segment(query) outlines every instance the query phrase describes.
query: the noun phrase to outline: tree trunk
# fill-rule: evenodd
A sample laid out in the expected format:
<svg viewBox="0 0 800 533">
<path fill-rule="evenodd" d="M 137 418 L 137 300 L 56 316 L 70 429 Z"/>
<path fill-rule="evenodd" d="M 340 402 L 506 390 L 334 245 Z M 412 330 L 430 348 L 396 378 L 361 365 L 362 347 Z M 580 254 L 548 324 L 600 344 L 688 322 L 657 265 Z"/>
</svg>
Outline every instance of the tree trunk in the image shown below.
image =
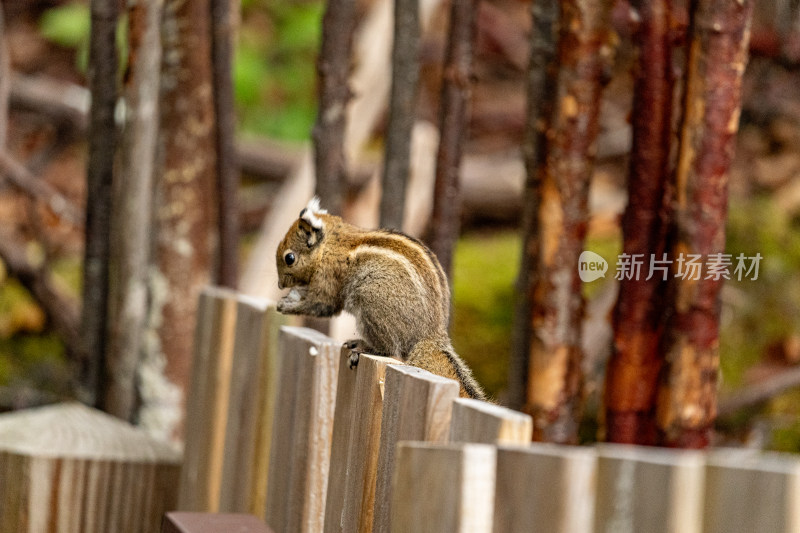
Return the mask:
<svg viewBox="0 0 800 533">
<path fill-rule="evenodd" d="M 419 76 L 419 42 L 420 38 L 419 7 L 419 0 L 396 0 L 394 14 L 394 40 L 392 52 L 392 81 L 389 106 L 389 117 L 385 139 L 385 147 L 380 214 L 380 227 L 398 229 L 402 228 L 407 183 L 409 176 L 411 133 L 416 116 L 416 100 Z"/>
<path fill-rule="evenodd" d="M 154 222 L 154 265 L 150 281 L 151 306 L 146 341 L 146 354 L 140 371 L 142 404 L 139 414 L 139 423 L 155 434 L 165 437 L 181 435 L 185 396 L 189 382 L 196 309 L 200 289 L 211 281 L 217 235 L 215 135 L 215 126 L 210 55 L 210 8 L 208 0 L 168 0 L 164 5 L 161 31 L 163 42 L 161 81 L 160 131 L 158 142 L 160 164 L 155 185 Z"/>
<path fill-rule="evenodd" d="M 527 405 L 534 418 L 534 439 L 562 443 L 577 443 L 581 408 L 582 382 L 580 336 L 583 302 L 577 266 L 588 224 L 588 193 L 593 164 L 601 94 L 609 54 L 610 0 L 567 0 L 560 2 L 559 69 L 554 114 L 544 133 L 548 140 L 546 159 L 539 182 L 538 237 L 539 251 L 531 317 L 531 332 Z"/>
<path fill-rule="evenodd" d="M 142 352 L 148 302 L 147 278 L 150 261 L 153 196 L 153 175 L 158 131 L 159 87 L 161 56 L 160 21 L 162 10 L 162 0 L 139 0 L 128 7 L 129 47 L 128 74 L 123 87 L 126 115 L 119 150 L 119 173 L 114 185 L 114 207 L 111 224 L 113 236 L 110 261 L 108 350 L 105 369 L 106 388 L 103 394 L 103 410 L 132 422 L 135 416 L 138 397 L 136 387 L 136 375 Z"/>
<path fill-rule="evenodd" d="M 440 138 L 436 161 L 436 173 L 432 219 L 431 248 L 438 258 L 445 272 L 451 276 L 453 251 L 460 229 L 459 173 L 462 153 L 468 127 L 468 113 L 473 47 L 477 30 L 478 0 L 453 0 L 450 13 L 450 27 L 445 62 L 443 66 L 439 119 Z"/>
<path fill-rule="evenodd" d="M 91 35 L 90 39 L 88 83 L 92 95 L 90 115 L 85 234 L 85 247 L 83 269 L 82 345 L 83 350 L 80 359 L 79 379 L 82 399 L 93 406 L 101 400 L 103 387 L 102 378 L 106 345 L 108 286 L 108 269 L 113 172 L 116 137 L 114 114 L 117 96 L 117 67 L 116 28 L 118 13 L 118 0 L 91 0 Z"/>
<path fill-rule="evenodd" d="M 316 193 L 321 199 L 323 207 L 333 214 L 341 215 L 344 200 L 345 184 L 345 164 L 343 147 L 347 106 L 352 94 L 349 85 L 353 36 L 355 29 L 355 0 L 328 0 L 322 24 L 322 40 L 320 54 L 317 64 L 319 89 L 318 104 L 319 108 L 316 122 L 312 132 L 315 153 Z"/>
<path fill-rule="evenodd" d="M 703 261 L 709 261 L 711 254 L 724 253 L 728 173 L 734 150 L 739 118 L 741 82 L 746 63 L 753 2 L 749 0 L 698 0 L 693 4 L 690 34 L 691 38 L 687 67 L 684 112 L 678 160 L 673 187 L 675 191 L 671 252 L 675 267 L 681 255 L 698 254 Z M 683 277 L 674 271 L 670 291 L 673 310 L 665 332 L 665 368 L 659 390 L 657 410 L 657 423 L 663 444 L 680 447 L 699 448 L 707 446 L 716 412 L 717 377 L 719 369 L 719 330 L 720 294 L 723 278 L 715 279 L 704 270 L 699 276 L 687 275 Z"/>
<path fill-rule="evenodd" d="M 526 172 L 522 218 L 522 244 L 521 263 L 516 284 L 517 290 L 512 347 L 508 381 L 508 405 L 515 409 L 522 409 L 526 402 L 531 332 L 531 315 L 539 254 L 539 194 L 540 176 L 545 159 L 547 141 L 546 128 L 554 109 L 558 68 L 557 57 L 558 23 L 559 5 L 556 0 L 544 0 L 531 3 L 532 27 L 530 42 L 530 62 L 527 75 L 527 98 L 528 112 L 523 148 Z"/>
<path fill-rule="evenodd" d="M 636 69 L 632 118 L 633 139 L 628 182 L 628 204 L 622 221 L 623 253 L 642 258 L 644 271 L 638 277 L 624 277 L 620 282 L 618 298 L 614 313 L 614 344 L 606 375 L 605 395 L 606 411 L 606 441 L 654 445 L 656 440 L 655 421 L 655 405 L 659 373 L 663 362 L 659 344 L 663 325 L 662 321 L 667 271 L 654 271 L 648 280 L 650 260 L 661 260 L 666 250 L 667 209 L 666 187 L 670 170 L 670 149 L 672 142 L 672 109 L 673 87 L 671 52 L 672 46 L 670 4 L 668 0 L 640 0 L 634 3 L 640 17 L 634 40 L 639 55 Z"/>
<path fill-rule="evenodd" d="M 212 46 L 212 70 L 214 90 L 214 105 L 216 120 L 216 138 L 218 199 L 219 223 L 219 255 L 216 274 L 217 284 L 225 287 L 236 288 L 238 275 L 239 233 L 238 195 L 240 176 L 235 142 L 236 126 L 232 75 L 234 10 L 233 5 L 238 8 L 240 2 L 231 0 L 211 0 Z"/>
</svg>

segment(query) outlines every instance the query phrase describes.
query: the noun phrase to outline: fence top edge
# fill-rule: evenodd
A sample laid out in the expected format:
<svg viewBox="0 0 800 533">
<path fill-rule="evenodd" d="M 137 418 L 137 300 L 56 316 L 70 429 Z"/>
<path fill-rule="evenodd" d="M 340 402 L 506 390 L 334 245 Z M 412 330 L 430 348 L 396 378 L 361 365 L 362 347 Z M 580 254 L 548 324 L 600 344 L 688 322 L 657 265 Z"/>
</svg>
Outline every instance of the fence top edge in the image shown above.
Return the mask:
<svg viewBox="0 0 800 533">
<path fill-rule="evenodd" d="M 330 337 L 314 329 L 306 327 L 282 325 L 280 328 L 281 335 L 296 339 L 302 340 L 316 345 L 325 346 L 331 346 L 336 345 L 337 351 L 341 344 L 341 343 Z"/>
<path fill-rule="evenodd" d="M 800 456 L 795 454 L 778 452 L 766 452 L 758 450 L 744 449 L 732 449 L 712 449 L 707 452 L 706 462 L 707 466 L 747 471 L 756 471 L 768 473 L 779 473 L 800 475 Z"/>
<path fill-rule="evenodd" d="M 101 411 L 76 402 L 66 402 L 32 408 L 0 415 L 0 452 L 33 458 L 48 459 L 63 458 L 73 460 L 86 460 L 98 462 L 117 462 L 143 464 L 180 464 L 183 453 L 170 443 L 154 438 L 141 429 Z"/>
<path fill-rule="evenodd" d="M 476 410 L 486 414 L 495 415 L 508 419 L 514 419 L 523 420 L 532 419 L 531 415 L 511 409 L 507 407 L 491 403 L 486 401 L 469 398 L 457 398 L 454 403 L 465 408 Z"/>
<path fill-rule="evenodd" d="M 396 372 L 404 376 L 428 382 L 432 384 L 441 384 L 446 385 L 451 383 L 458 386 L 458 382 L 452 379 L 437 375 L 423 369 L 408 365 L 403 364 L 399 365 L 389 365 L 386 372 Z"/>
<path fill-rule="evenodd" d="M 202 296 L 223 299 L 238 299 L 240 294 L 235 290 L 230 288 L 213 285 L 207 285 L 202 288 L 200 295 Z"/>
<path fill-rule="evenodd" d="M 220 299 L 231 299 L 236 301 L 237 303 L 249 305 L 260 310 L 265 310 L 271 307 L 276 307 L 277 303 L 271 299 L 248 294 L 230 288 L 213 285 L 205 285 L 201 292 L 202 296 Z"/>
<path fill-rule="evenodd" d="M 695 450 L 641 446 L 611 443 L 599 443 L 595 445 L 599 459 L 624 460 L 629 460 L 648 464 L 669 465 L 704 466 L 707 453 L 701 450 Z"/>
<path fill-rule="evenodd" d="M 404 448 L 426 450 L 436 450 L 458 452 L 460 451 L 469 453 L 475 451 L 483 452 L 490 451 L 494 452 L 498 447 L 492 444 L 460 442 L 455 443 L 451 442 L 444 443 L 440 442 L 419 441 L 411 440 L 402 440 L 397 443 L 397 449 Z"/>
<path fill-rule="evenodd" d="M 539 456 L 575 458 L 586 458 L 594 460 L 597 458 L 597 452 L 595 446 L 583 446 L 561 445 L 552 443 L 533 442 L 526 444 L 497 444 L 498 453 L 519 454 Z"/>
<path fill-rule="evenodd" d="M 364 358 L 372 360 L 376 362 L 380 362 L 385 363 L 389 365 L 404 365 L 405 363 L 401 360 L 396 358 L 376 355 L 365 353 L 359 355 L 360 359 Z M 342 351 L 348 353 L 351 351 L 343 346 Z"/>
</svg>

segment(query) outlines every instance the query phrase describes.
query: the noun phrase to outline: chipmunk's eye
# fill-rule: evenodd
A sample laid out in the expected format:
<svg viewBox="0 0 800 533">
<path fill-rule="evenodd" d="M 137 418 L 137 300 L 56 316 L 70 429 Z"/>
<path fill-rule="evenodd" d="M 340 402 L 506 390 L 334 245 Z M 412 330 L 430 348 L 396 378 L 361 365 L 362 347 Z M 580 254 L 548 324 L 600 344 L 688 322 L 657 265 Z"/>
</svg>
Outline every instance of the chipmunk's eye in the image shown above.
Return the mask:
<svg viewBox="0 0 800 533">
<path fill-rule="evenodd" d="M 287 252 L 284 257 L 284 260 L 287 266 L 292 266 L 295 262 L 296 261 L 296 257 L 294 253 L 292 252 Z"/>
</svg>

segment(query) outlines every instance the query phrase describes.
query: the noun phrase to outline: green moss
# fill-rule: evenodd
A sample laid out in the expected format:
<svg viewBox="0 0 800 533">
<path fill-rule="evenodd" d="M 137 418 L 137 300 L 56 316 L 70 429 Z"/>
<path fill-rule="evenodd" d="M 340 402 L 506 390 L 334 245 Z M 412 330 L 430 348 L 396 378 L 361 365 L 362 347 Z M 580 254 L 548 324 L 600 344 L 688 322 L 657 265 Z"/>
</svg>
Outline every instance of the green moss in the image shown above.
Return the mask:
<svg viewBox="0 0 800 533">
<path fill-rule="evenodd" d="M 319 43 L 323 3 L 318 1 L 299 3 L 282 0 L 271 2 L 250 2 L 245 6 L 241 31 L 235 59 L 234 84 L 241 128 L 244 132 L 292 140 L 304 140 L 308 138 L 316 115 L 316 75 L 315 62 Z"/>
<path fill-rule="evenodd" d="M 39 21 L 39 29 L 43 37 L 54 44 L 66 48 L 75 50 L 75 60 L 78 71 L 86 74 L 89 58 L 89 46 L 91 27 L 90 9 L 88 3 L 72 2 L 53 7 L 44 11 Z M 124 11 L 120 13 L 116 31 L 116 45 L 118 50 L 119 74 L 120 78 L 125 71 L 128 56 L 127 15 Z"/>
<path fill-rule="evenodd" d="M 37 332 L 42 329 L 44 318 L 36 303 L 26 290 L 16 281 L 16 280 L 8 279 L 0 284 L 0 338 L 8 338 L 20 331 Z"/>
<path fill-rule="evenodd" d="M 71 375 L 64 353 L 64 345 L 55 333 L 48 333 L 42 335 L 18 334 L 6 339 L 0 339 L 0 385 L 22 385 L 59 394 L 67 393 L 69 380 Z"/>
<path fill-rule="evenodd" d="M 43 37 L 54 43 L 67 48 L 77 48 L 84 45 L 88 41 L 90 30 L 90 14 L 88 5 L 74 2 L 51 8 L 44 12 L 39 22 L 39 28 Z"/>
<path fill-rule="evenodd" d="M 800 332 L 800 233 L 795 222 L 780 210 L 775 208 L 772 198 L 757 198 L 750 200 L 732 201 L 727 228 L 727 252 L 735 256 L 742 253 L 749 258 L 759 252 L 762 258 L 757 279 L 729 280 L 724 291 L 723 318 L 720 338 L 721 366 L 724 389 L 740 387 L 746 369 L 761 359 L 767 345 Z"/>
<path fill-rule="evenodd" d="M 44 314 L 27 290 L 16 279 L 0 277 L 0 386 L 25 386 L 62 395 L 68 391 L 71 375 L 63 343 L 55 333 L 46 329 L 46 322 Z M 80 262 L 77 258 L 58 260 L 53 266 L 58 285 L 77 298 L 79 294 Z"/>
<path fill-rule="evenodd" d="M 454 305 L 451 334 L 455 349 L 472 368 L 478 380 L 491 396 L 496 396 L 505 388 L 511 343 L 514 303 L 514 286 L 519 264 L 520 243 L 518 234 L 512 230 L 489 234 L 467 234 L 459 241 L 455 251 L 453 281 Z"/>
</svg>

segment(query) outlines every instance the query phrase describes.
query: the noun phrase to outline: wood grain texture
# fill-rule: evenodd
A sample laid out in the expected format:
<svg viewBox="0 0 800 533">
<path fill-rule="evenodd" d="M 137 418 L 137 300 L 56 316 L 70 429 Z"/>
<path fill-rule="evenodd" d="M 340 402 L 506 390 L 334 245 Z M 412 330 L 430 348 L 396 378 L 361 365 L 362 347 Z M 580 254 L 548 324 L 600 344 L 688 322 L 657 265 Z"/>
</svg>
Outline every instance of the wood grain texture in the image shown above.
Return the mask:
<svg viewBox="0 0 800 533">
<path fill-rule="evenodd" d="M 186 511 L 200 511 L 215 512 L 219 510 L 219 494 L 225 450 L 225 434 L 227 423 L 233 360 L 238 295 L 235 291 L 207 286 L 200 295 L 198 306 L 191 380 L 189 388 L 185 426 L 186 441 L 179 496 L 179 509 Z"/>
<path fill-rule="evenodd" d="M 162 515 L 176 506 L 180 453 L 165 443 L 153 439 L 143 432 L 120 420 L 79 404 L 68 403 L 0 415 L 0 533 L 57 532 L 89 533 L 115 531 L 158 532 Z"/>
<path fill-rule="evenodd" d="M 704 470 L 704 454 L 694 451 L 684 451 L 617 445 L 602 445 L 597 447 L 598 457 L 598 474 L 595 525 L 595 531 L 638 531 L 682 533 L 701 532 Z"/>
<path fill-rule="evenodd" d="M 378 470 L 374 505 L 373 532 L 378 533 L 388 533 L 390 529 L 392 498 L 392 477 L 395 470 L 395 450 L 398 442 L 402 440 L 411 440 L 438 443 L 446 443 L 449 435 L 453 401 L 458 397 L 459 385 L 456 381 L 440 377 L 415 367 L 390 365 L 386 369 L 384 404 L 381 426 L 381 438 L 378 462 Z"/>
<path fill-rule="evenodd" d="M 752 451 L 729 450 L 710 453 L 707 459 L 703 531 L 707 533 L 733 533 L 759 531 L 767 531 L 779 533 L 800 532 L 800 460 L 795 456 L 785 454 L 760 454 Z"/>
<path fill-rule="evenodd" d="M 495 486 L 495 447 L 482 444 L 457 444 L 447 445 L 405 441 L 398 444 L 393 485 L 391 519 L 391 532 L 396 533 L 439 533 L 443 532 L 462 533 L 487 533 L 491 531 Z"/>
<path fill-rule="evenodd" d="M 339 343 L 320 333 L 310 329 L 284 326 L 280 331 L 279 343 L 280 363 L 279 382 L 270 455 L 269 476 L 265 517 L 268 524 L 278 533 L 316 533 L 323 530 L 326 494 L 330 457 L 340 349 Z"/>
<path fill-rule="evenodd" d="M 499 446 L 497 453 L 496 484 L 493 532 L 498 533 L 521 531 L 545 531 L 555 533 L 591 533 L 593 527 L 596 474 L 596 455 L 593 448 L 570 447 L 535 443 L 524 447 L 516 446 Z"/>
<path fill-rule="evenodd" d="M 239 296 L 232 371 L 222 477 L 220 488 L 220 510 L 226 512 L 249 513 L 263 519 L 266 499 L 270 448 L 278 380 L 278 341 L 279 329 L 287 320 L 277 312 L 273 302 Z"/>
<path fill-rule="evenodd" d="M 454 401 L 450 437 L 450 442 L 464 442 L 494 444 L 526 444 L 530 442 L 532 437 L 532 419 L 529 415 L 500 406 L 473 399 L 459 398 Z"/>
<path fill-rule="evenodd" d="M 339 365 L 340 370 L 338 383 L 325 520 L 325 533 L 371 532 L 373 523 L 373 505 L 375 493 L 383 404 L 383 387 L 387 365 L 404 364 L 396 359 L 362 354 L 355 369 L 348 369 L 349 349 L 342 348 Z"/>
<path fill-rule="evenodd" d="M 236 533 L 271 533 L 268 527 L 260 520 L 254 516 L 246 514 L 219 514 L 184 512 L 172 512 L 166 514 L 164 518 L 161 533 L 218 533 L 222 531 Z"/>
</svg>

